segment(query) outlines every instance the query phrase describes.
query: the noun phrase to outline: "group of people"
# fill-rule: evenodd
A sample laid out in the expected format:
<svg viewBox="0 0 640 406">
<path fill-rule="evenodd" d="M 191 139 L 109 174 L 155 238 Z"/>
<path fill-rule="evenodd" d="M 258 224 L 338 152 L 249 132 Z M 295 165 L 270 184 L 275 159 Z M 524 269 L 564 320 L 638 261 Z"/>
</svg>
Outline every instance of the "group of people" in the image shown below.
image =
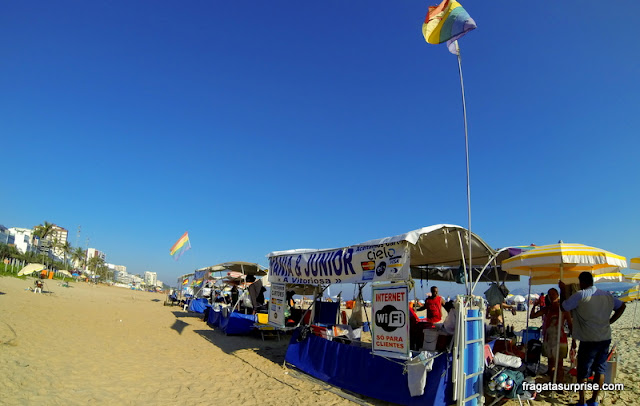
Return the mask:
<svg viewBox="0 0 640 406">
<path fill-rule="evenodd" d="M 611 324 L 618 320 L 625 310 L 625 304 L 606 291 L 598 289 L 594 286 L 592 273 L 583 272 L 578 277 L 580 290 L 572 294 L 568 286 L 560 280 L 558 287 L 549 289 L 546 296 L 534 301 L 530 313 L 531 318 L 542 317 L 543 352 L 549 360 L 548 374 L 551 379 L 557 378 L 556 382 L 564 382 L 563 359 L 567 357 L 569 350 L 567 330 L 570 334 L 572 350 L 578 346 L 576 361 L 576 375 L 578 383 L 586 383 L 593 373 L 595 382 L 602 388 L 611 342 Z M 585 400 L 585 391 L 580 389 L 578 406 L 588 406 L 597 405 L 598 390 L 594 390 L 591 398 Z"/>
<path fill-rule="evenodd" d="M 595 288 L 592 274 L 584 271 L 578 276 L 580 290 L 572 294 L 566 284 L 560 281 L 558 287 L 549 289 L 545 299 L 544 295 L 533 303 L 530 313 L 531 318 L 543 317 L 542 328 L 543 350 L 549 361 L 548 373 L 552 380 L 555 373 L 558 382 L 564 382 L 563 359 L 567 357 L 569 348 L 568 341 L 569 336 L 565 330 L 565 323 L 570 334 L 572 348 L 577 348 L 577 383 L 586 383 L 593 373 L 595 382 L 602 388 L 611 342 L 611 325 L 619 319 L 627 306 L 608 292 Z M 453 307 L 453 301 L 446 302 L 438 293 L 438 288 L 433 286 L 423 305 L 414 307 L 415 311 L 427 310 L 426 321 L 432 323 L 441 323 L 443 314 L 442 309 L 447 310 L 447 316 L 442 327 L 452 335 L 455 328 L 455 312 L 450 311 Z M 489 307 L 486 313 L 491 325 L 499 325 L 503 323 L 502 314 L 503 310 L 509 310 L 515 314 L 515 307 L 503 302 Z M 590 406 L 597 405 L 598 390 L 594 390 L 591 398 L 585 400 L 585 391 L 580 389 L 578 406 Z M 563 323 L 559 326 L 560 314 Z"/>
</svg>

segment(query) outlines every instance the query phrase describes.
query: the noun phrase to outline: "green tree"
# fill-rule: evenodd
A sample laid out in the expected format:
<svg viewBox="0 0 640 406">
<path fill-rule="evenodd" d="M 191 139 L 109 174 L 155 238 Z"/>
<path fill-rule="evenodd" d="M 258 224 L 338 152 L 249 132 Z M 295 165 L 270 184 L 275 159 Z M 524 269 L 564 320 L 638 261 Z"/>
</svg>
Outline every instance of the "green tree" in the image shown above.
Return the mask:
<svg viewBox="0 0 640 406">
<path fill-rule="evenodd" d="M 88 267 L 91 271 L 96 272 L 102 267 L 106 264 L 105 263 L 104 260 L 100 257 L 96 256 L 89 259 L 88 263 Z"/>
<path fill-rule="evenodd" d="M 32 236 L 32 244 L 34 244 L 37 236 L 39 241 L 37 251 L 43 254 L 42 261 L 43 264 L 48 264 L 46 263 L 52 261 L 46 261 L 44 255 L 44 250 L 43 248 L 44 242 L 47 238 L 53 231 L 55 225 L 46 221 L 42 224 L 35 227 L 34 228 Z"/>
<path fill-rule="evenodd" d="M 68 241 L 66 241 L 59 247 L 62 251 L 64 260 L 64 269 L 69 269 L 69 265 L 67 259 L 67 258 L 71 256 L 73 249 L 71 245 Z"/>
<path fill-rule="evenodd" d="M 72 251 L 71 256 L 72 262 L 74 262 L 74 267 L 77 263 L 79 267 L 84 268 L 86 259 L 86 253 L 81 247 L 77 247 Z"/>
</svg>

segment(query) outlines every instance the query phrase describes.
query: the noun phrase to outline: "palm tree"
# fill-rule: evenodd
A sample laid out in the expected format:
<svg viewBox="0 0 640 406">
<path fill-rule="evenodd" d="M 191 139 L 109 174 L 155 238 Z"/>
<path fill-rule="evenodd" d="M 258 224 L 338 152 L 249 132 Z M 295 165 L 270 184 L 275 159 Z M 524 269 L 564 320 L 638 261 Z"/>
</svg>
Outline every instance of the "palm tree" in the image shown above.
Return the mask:
<svg viewBox="0 0 640 406">
<path fill-rule="evenodd" d="M 103 280 L 105 279 L 106 271 L 107 267 L 105 265 L 104 259 L 98 256 L 96 256 L 91 258 L 88 262 L 88 266 L 89 270 L 93 271 L 94 275 L 98 275 L 102 276 Z"/>
<path fill-rule="evenodd" d="M 39 237 L 38 251 L 43 253 L 43 262 L 44 260 L 44 253 L 42 250 L 42 243 L 46 238 L 52 232 L 55 225 L 46 221 L 44 223 L 35 227 L 33 232 L 32 243 L 33 244 L 35 237 Z"/>
<path fill-rule="evenodd" d="M 96 257 L 93 257 L 89 260 L 88 265 L 89 269 L 95 272 L 99 268 L 104 265 L 104 259 L 98 256 L 94 256 Z"/>
<path fill-rule="evenodd" d="M 73 251 L 73 249 L 71 245 L 68 241 L 66 241 L 62 244 L 60 248 L 61 248 L 63 254 L 64 260 L 65 269 L 69 269 L 67 258 Z"/>
<path fill-rule="evenodd" d="M 84 250 L 80 247 L 78 247 L 72 251 L 71 256 L 72 262 L 80 267 L 84 268 L 85 263 L 86 259 L 86 254 Z"/>
</svg>

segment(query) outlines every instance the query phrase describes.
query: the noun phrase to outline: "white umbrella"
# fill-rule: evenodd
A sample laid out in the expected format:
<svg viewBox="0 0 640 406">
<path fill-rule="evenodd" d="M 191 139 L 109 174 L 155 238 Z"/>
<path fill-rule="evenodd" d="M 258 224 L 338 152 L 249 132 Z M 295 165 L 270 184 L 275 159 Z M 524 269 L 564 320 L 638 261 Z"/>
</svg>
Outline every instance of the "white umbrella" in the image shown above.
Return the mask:
<svg viewBox="0 0 640 406">
<path fill-rule="evenodd" d="M 40 264 L 35 263 L 33 264 L 29 264 L 20 270 L 17 275 L 19 276 L 31 274 L 34 272 L 39 272 L 46 269 L 46 265 Z"/>
<path fill-rule="evenodd" d="M 72 275 L 69 271 L 65 270 L 58 270 L 57 272 L 69 277 L 72 277 Z"/>
<path fill-rule="evenodd" d="M 561 242 L 556 244 L 541 246 L 502 261 L 502 269 L 508 273 L 529 276 L 529 285 L 548 283 L 551 277 L 555 278 L 554 283 L 561 279 L 566 283 L 577 283 L 579 274 L 586 271 L 591 273 L 595 276 L 610 273 L 616 273 L 627 267 L 626 258 L 601 249 L 580 244 L 570 244 Z M 556 360 L 559 360 L 560 338 L 561 334 L 558 334 L 557 341 Z M 559 312 L 558 323 L 558 332 L 561 332 L 562 318 L 562 312 Z M 553 382 L 557 379 L 557 368 L 554 372 Z M 541 279 L 536 279 L 536 276 L 541 276 Z"/>
<path fill-rule="evenodd" d="M 526 297 L 519 295 L 517 295 L 512 298 L 512 299 L 514 303 L 524 303 L 526 299 L 524 298 Z"/>
</svg>

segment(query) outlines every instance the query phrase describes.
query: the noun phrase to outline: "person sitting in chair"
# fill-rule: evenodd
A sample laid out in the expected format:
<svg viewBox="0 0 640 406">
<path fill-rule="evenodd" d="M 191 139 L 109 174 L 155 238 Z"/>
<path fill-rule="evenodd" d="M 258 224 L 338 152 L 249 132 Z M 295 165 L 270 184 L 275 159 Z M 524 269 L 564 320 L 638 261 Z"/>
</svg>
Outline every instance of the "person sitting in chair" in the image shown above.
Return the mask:
<svg viewBox="0 0 640 406">
<path fill-rule="evenodd" d="M 39 279 L 35 281 L 34 280 L 34 285 L 35 285 L 34 289 L 34 293 L 42 293 L 43 283 L 43 281 Z"/>
</svg>

